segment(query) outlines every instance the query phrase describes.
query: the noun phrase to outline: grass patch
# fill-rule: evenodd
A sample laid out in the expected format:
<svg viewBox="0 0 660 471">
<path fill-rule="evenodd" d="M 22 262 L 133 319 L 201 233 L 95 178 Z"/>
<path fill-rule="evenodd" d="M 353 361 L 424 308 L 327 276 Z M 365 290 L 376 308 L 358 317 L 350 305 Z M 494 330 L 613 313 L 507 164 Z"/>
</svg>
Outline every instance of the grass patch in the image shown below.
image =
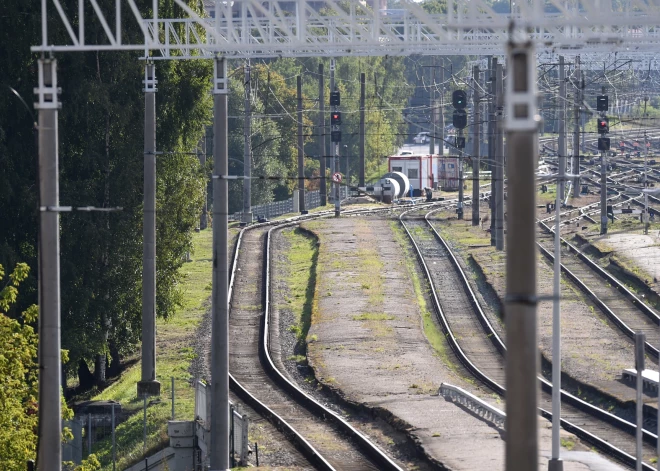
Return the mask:
<svg viewBox="0 0 660 471">
<path fill-rule="evenodd" d="M 297 228 L 294 230 L 282 232 L 289 245 L 286 255 L 287 259 L 286 276 L 290 302 L 289 306 L 296 319 L 297 323 L 289 328 L 295 333 L 299 343 L 304 343 L 311 325 L 311 321 L 316 284 L 318 253 L 318 245 L 316 239 L 306 231 Z M 303 354 L 305 348 L 297 352 Z"/>
<path fill-rule="evenodd" d="M 393 233 L 405 256 L 406 267 L 409 275 L 412 281 L 420 313 L 422 317 L 423 330 L 426 337 L 435 352 L 444 364 L 457 373 L 459 369 L 450 357 L 450 352 L 447 344 L 445 340 L 445 335 L 434 320 L 433 315 L 429 310 L 427 305 L 425 292 L 422 288 L 422 282 L 419 277 L 416 264 L 416 258 L 412 252 L 411 245 L 406 233 L 397 221 L 391 221 L 390 223 Z"/>
<path fill-rule="evenodd" d="M 170 320 L 157 319 L 157 372 L 161 385 L 161 396 L 150 398 L 147 402 L 147 433 L 146 456 L 168 445 L 167 421 L 171 419 L 171 377 L 175 380 L 175 416 L 177 420 L 192 420 L 194 415 L 194 392 L 189 367 L 196 354 L 189 344 L 190 337 L 195 331 L 209 306 L 209 281 L 212 277 L 212 229 L 193 234 L 194 251 L 193 260 L 180 268 L 184 280 L 180 286 L 182 293 L 182 306 Z M 120 378 L 95 396 L 92 400 L 115 400 L 122 404 L 121 422 L 116 429 L 117 457 L 117 469 L 124 469 L 132 464 L 144 459 L 143 442 L 143 400 L 137 397 L 136 385 L 141 376 L 141 366 L 139 362 L 126 370 Z M 107 437 L 93 444 L 92 449 L 101 462 L 104 470 L 112 470 L 112 447 L 109 432 Z M 237 234 L 237 229 L 230 229 L 232 247 Z"/>
<path fill-rule="evenodd" d="M 353 316 L 352 319 L 358 321 L 377 321 L 394 320 L 395 316 L 382 313 L 364 313 L 359 315 Z"/>
<path fill-rule="evenodd" d="M 575 442 L 572 441 L 568 439 L 562 438 L 561 437 L 560 443 L 561 441 L 561 446 L 565 448 L 570 451 L 575 447 Z"/>
</svg>

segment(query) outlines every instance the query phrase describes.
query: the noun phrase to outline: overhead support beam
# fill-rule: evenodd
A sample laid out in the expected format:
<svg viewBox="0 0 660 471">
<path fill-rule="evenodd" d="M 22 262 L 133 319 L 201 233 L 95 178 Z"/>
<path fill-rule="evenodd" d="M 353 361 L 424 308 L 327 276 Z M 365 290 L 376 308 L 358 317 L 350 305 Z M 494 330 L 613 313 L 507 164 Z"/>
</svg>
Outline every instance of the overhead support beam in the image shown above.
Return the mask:
<svg viewBox="0 0 660 471">
<path fill-rule="evenodd" d="M 176 18 L 160 18 L 155 1 L 150 18 L 142 17 L 134 0 L 125 0 L 132 14 L 142 29 L 142 39 L 130 44 L 122 42 L 122 21 L 116 21 L 114 31 L 109 26 L 109 22 L 95 0 L 90 0 L 93 21 L 75 23 L 67 17 L 58 0 L 42 0 L 42 41 L 32 48 L 33 52 L 121 50 L 153 51 L 152 56 L 181 59 L 205 57 L 213 58 L 215 54 L 239 58 L 274 57 L 291 56 L 298 57 L 356 55 L 373 56 L 418 54 L 431 55 L 502 54 L 509 37 L 510 24 L 515 24 L 517 30 L 530 31 L 529 36 L 539 51 L 580 53 L 622 51 L 629 44 L 635 53 L 649 51 L 647 59 L 654 69 L 660 66 L 659 60 L 652 55 L 660 43 L 658 34 L 660 7 L 656 2 L 635 2 L 635 8 L 624 11 L 615 0 L 581 0 L 567 3 L 562 0 L 534 0 L 516 3 L 513 15 L 495 12 L 489 0 L 471 0 L 468 8 L 463 8 L 466 2 L 450 2 L 446 13 L 428 13 L 414 0 L 404 0 L 398 9 L 385 16 L 379 9 L 345 7 L 341 0 L 324 0 L 322 10 L 317 0 L 296 0 L 294 10 L 286 13 L 276 4 L 259 0 L 243 0 L 236 9 L 228 2 L 216 2 L 214 19 L 191 9 L 185 0 L 174 0 L 182 14 Z M 49 40 L 47 21 L 50 15 L 68 35 L 67 40 L 56 44 Z M 89 23 L 101 25 L 102 34 L 93 37 L 85 33 Z M 116 1 L 114 14 L 107 18 L 119 18 L 122 1 Z"/>
</svg>

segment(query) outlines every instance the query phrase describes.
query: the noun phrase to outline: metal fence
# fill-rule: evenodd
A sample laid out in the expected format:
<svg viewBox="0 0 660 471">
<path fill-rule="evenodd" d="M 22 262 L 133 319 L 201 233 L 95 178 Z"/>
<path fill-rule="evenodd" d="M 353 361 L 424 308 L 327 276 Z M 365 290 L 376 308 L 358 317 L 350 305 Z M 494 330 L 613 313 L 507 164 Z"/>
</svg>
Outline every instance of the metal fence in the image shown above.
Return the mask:
<svg viewBox="0 0 660 471">
<path fill-rule="evenodd" d="M 298 211 L 297 193 L 293 193 L 295 194 L 289 199 L 252 206 L 252 212 L 255 218 L 263 217 L 268 219 L 290 213 Z M 309 191 L 305 193 L 305 209 L 309 210 L 320 206 L 320 191 Z M 240 221 L 242 213 L 240 212 L 232 214 L 231 219 Z"/>
<path fill-rule="evenodd" d="M 234 404 L 230 403 L 231 414 L 230 431 L 230 457 L 232 461 L 232 466 L 247 464 L 249 448 L 249 441 L 248 437 L 249 425 L 249 419 L 246 414 L 242 414 Z M 195 419 L 206 431 L 210 431 L 210 416 L 211 408 L 210 397 L 211 399 L 210 388 L 205 384 L 198 380 L 195 384 Z"/>
</svg>

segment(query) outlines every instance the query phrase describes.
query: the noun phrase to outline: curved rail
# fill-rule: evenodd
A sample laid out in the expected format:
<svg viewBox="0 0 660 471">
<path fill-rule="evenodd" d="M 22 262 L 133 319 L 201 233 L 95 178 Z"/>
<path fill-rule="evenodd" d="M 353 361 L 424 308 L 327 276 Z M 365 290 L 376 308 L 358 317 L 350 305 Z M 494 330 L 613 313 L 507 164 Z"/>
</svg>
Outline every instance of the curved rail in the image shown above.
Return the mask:
<svg viewBox="0 0 660 471">
<path fill-rule="evenodd" d="M 259 353 L 262 365 L 271 378 L 284 390 L 297 401 L 322 420 L 331 419 L 341 431 L 351 437 L 370 458 L 383 470 L 402 471 L 394 462 L 366 437 L 336 414 L 313 399 L 284 377 L 274 364 L 269 351 L 269 321 L 270 303 L 269 296 L 270 262 L 269 252 L 271 231 L 277 228 L 298 224 L 304 220 L 333 216 L 335 211 L 325 211 L 305 216 L 297 216 L 279 221 L 256 224 L 242 229 L 239 233 L 233 254 L 230 281 L 228 289 L 230 307 L 232 302 L 239 253 L 245 232 L 267 226 L 274 226 L 268 230 L 265 247 L 263 298 L 266 315 L 263 316 L 260 335 Z M 252 394 L 230 373 L 229 378 L 232 391 L 261 415 L 275 425 L 290 440 L 316 468 L 325 471 L 337 471 L 319 451 L 300 433 L 288 422 Z M 390 207 L 361 210 L 352 210 L 344 211 L 345 214 L 359 214 L 383 211 L 391 211 Z M 433 206 L 444 202 L 435 202 L 430 204 L 420 206 L 424 207 Z"/>
<path fill-rule="evenodd" d="M 399 219 L 411 242 L 430 286 L 433 303 L 450 345 L 463 365 L 481 381 L 501 396 L 505 396 L 505 389 L 473 364 L 461 348 L 449 324 L 440 304 L 436 289 L 428 268 L 420 249 L 402 218 L 410 210 L 401 214 Z M 635 458 L 631 455 L 590 432 L 562 418 L 561 423 L 563 428 L 590 443 L 626 464 L 630 466 L 635 466 Z M 596 418 L 616 427 L 632 435 L 637 431 L 635 425 L 596 407 L 592 406 L 567 392 L 562 390 L 561 395 L 564 402 L 582 410 L 587 411 Z M 464 287 L 475 304 L 479 304 L 468 282 L 464 272 L 446 243 L 440 236 L 427 219 L 436 237 L 446 248 L 452 262 L 465 282 Z M 488 334 L 493 342 L 499 343 L 498 349 L 506 350 L 504 344 L 495 331 L 491 330 Z M 645 441 L 654 445 L 658 437 L 645 431 Z M 539 378 L 544 391 L 551 392 L 552 385 L 543 378 Z M 539 407 L 540 414 L 550 421 L 553 414 Z M 644 462 L 644 469 L 649 470 L 656 469 Z M 490 325 L 487 321 L 485 322 L 480 319 L 481 325 Z M 483 314 L 480 306 L 476 309 Z"/>
</svg>

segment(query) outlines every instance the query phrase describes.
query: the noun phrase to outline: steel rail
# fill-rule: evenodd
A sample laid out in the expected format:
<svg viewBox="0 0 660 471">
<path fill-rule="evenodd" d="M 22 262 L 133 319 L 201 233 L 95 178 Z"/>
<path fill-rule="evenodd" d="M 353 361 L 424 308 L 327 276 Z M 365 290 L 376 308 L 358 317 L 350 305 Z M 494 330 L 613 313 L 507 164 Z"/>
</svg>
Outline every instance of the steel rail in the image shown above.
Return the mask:
<svg viewBox="0 0 660 471">
<path fill-rule="evenodd" d="M 329 417 L 346 433 L 358 442 L 371 458 L 383 469 L 397 471 L 402 470 L 375 445 L 370 442 L 366 437 L 337 415 L 310 397 L 285 378 L 274 365 L 269 350 L 269 315 L 264 314 L 259 350 L 262 364 L 272 378 L 311 411 L 324 420 Z M 308 460 L 320 470 L 329 471 L 337 471 L 317 449 L 300 433 L 290 424 L 251 393 L 229 372 L 230 388 L 237 396 L 280 430 L 288 440 L 294 444 Z M 303 221 L 333 216 L 335 211 L 323 211 L 318 213 L 293 217 L 277 221 L 256 224 L 242 229 L 238 235 L 233 254 L 229 286 L 229 302 L 231 311 L 239 255 L 243 237 L 246 231 L 272 226 L 267 235 L 265 251 L 269 251 L 270 236 L 272 229 L 298 224 Z M 382 208 L 348 210 L 343 213 L 347 215 L 371 213 L 392 210 L 392 207 Z M 264 271 L 262 275 L 266 281 L 264 288 L 270 279 L 269 256 L 265 256 Z M 270 312 L 268 291 L 264 289 L 263 296 L 266 314 Z M 416 208 L 447 204 L 443 201 L 420 205 Z"/>
<path fill-rule="evenodd" d="M 431 289 L 431 296 L 435 310 L 438 315 L 451 347 L 454 351 L 463 365 L 481 381 L 501 396 L 505 395 L 505 388 L 492 379 L 473 364 L 461 348 L 442 309 L 432 277 L 419 247 L 403 220 L 406 211 L 400 215 L 399 220 L 416 251 L 417 256 Z M 593 406 L 567 392 L 562 390 L 561 395 L 563 401 L 585 412 L 589 412 L 592 416 L 633 436 L 636 430 L 635 425 L 603 410 Z M 611 444 L 594 434 L 562 418 L 561 423 L 563 428 L 590 443 L 629 466 L 634 466 L 636 461 L 632 455 Z M 483 313 L 464 273 L 448 246 L 427 219 L 427 223 L 432 228 L 437 240 L 441 241 L 451 256 L 452 263 L 458 270 L 465 283 L 464 287 L 470 295 L 472 302 L 479 306 L 477 310 Z M 505 346 L 495 331 L 491 330 L 488 334 L 493 342 L 501 344 L 500 348 L 505 350 Z M 552 390 L 552 386 L 546 379 L 539 377 L 543 389 L 547 392 Z M 539 407 L 540 414 L 550 421 L 553 414 Z M 646 433 L 645 439 L 655 445 L 657 439 L 656 435 Z M 644 462 L 644 470 L 654 470 L 656 469 Z M 491 325 L 487 322 L 480 321 L 484 325 Z"/>
</svg>

